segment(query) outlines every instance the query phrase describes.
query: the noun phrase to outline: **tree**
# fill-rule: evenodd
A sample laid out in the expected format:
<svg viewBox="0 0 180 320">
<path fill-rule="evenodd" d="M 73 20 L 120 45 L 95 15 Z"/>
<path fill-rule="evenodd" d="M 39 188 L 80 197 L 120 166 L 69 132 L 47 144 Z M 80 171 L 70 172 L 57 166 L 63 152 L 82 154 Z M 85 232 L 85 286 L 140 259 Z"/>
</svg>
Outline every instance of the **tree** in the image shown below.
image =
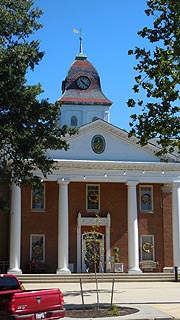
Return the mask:
<svg viewBox="0 0 180 320">
<path fill-rule="evenodd" d="M 137 105 L 143 109 L 139 115 L 135 114 L 131 115 L 132 120 L 130 124 L 131 128 L 130 135 L 136 135 L 139 139 L 139 143 L 143 146 L 152 138 L 157 138 L 157 142 L 161 148 L 156 154 L 163 157 L 168 152 L 174 152 L 175 148 L 180 153 L 180 142 L 179 138 L 180 126 L 179 112 L 180 108 L 179 104 L 180 64 L 180 0 L 149 0 L 147 3 L 146 15 L 153 17 L 153 28 L 144 27 L 137 35 L 147 39 L 149 43 L 148 49 L 136 47 L 128 52 L 129 55 L 133 54 L 138 61 L 137 65 L 133 68 L 139 74 L 135 76 L 135 84 L 133 87 L 134 93 L 142 93 L 141 89 L 145 90 L 145 98 L 139 97 L 136 102 L 134 99 L 129 99 L 127 103 L 129 107 L 134 107 Z"/>
<path fill-rule="evenodd" d="M 34 6 L 34 0 L 0 0 L 0 103 L 0 170 L 1 174 L 10 170 L 11 174 L 11 179 L 17 183 L 20 181 L 23 183 L 31 182 L 33 179 L 32 169 L 36 168 L 40 169 L 44 176 L 51 170 L 53 164 L 53 160 L 48 158 L 46 153 L 47 149 L 61 149 L 68 150 L 68 145 L 64 138 L 67 133 L 73 134 L 75 130 L 71 130 L 66 127 L 61 128 L 58 126 L 59 110 L 59 106 L 57 103 L 53 104 L 48 102 L 48 99 L 39 101 L 37 97 L 43 91 L 40 84 L 30 86 L 26 84 L 26 75 L 28 71 L 34 70 L 35 66 L 40 62 L 44 54 L 39 48 L 39 41 L 33 39 L 33 33 L 42 27 L 38 20 L 43 12 Z"/>
<path fill-rule="evenodd" d="M 99 311 L 99 291 L 98 284 L 97 273 L 99 269 L 99 265 L 101 260 L 101 246 L 102 246 L 99 233 L 100 225 L 100 218 L 99 214 L 96 214 L 95 217 L 95 224 L 93 225 L 91 230 L 86 237 L 86 246 L 84 258 L 85 260 L 86 268 L 87 272 L 94 272 L 95 276 L 96 283 L 97 303 L 97 308 Z"/>
<path fill-rule="evenodd" d="M 102 245 L 100 231 L 100 213 L 96 213 L 95 216 L 95 223 L 92 225 L 91 230 L 86 236 L 86 240 L 85 249 L 83 250 L 84 254 L 84 259 L 86 267 L 86 272 L 94 273 L 96 285 L 97 305 L 97 310 L 101 309 L 100 308 L 99 297 L 99 290 L 97 273 L 101 271 L 99 270 L 103 267 L 103 272 L 104 272 L 104 266 L 103 266 L 102 265 L 102 257 L 104 254 L 104 249 Z M 107 316 L 115 316 L 119 315 L 119 311 L 117 306 L 113 304 L 114 284 L 114 278 L 112 279 L 112 283 L 111 300 L 110 309 L 107 310 Z M 84 302 L 82 285 L 82 281 L 80 278 L 81 291 L 83 306 L 84 308 Z M 118 255 L 118 250 L 115 250 L 116 254 L 117 252 L 116 259 Z M 114 249 L 118 249 L 120 248 L 116 248 Z"/>
</svg>

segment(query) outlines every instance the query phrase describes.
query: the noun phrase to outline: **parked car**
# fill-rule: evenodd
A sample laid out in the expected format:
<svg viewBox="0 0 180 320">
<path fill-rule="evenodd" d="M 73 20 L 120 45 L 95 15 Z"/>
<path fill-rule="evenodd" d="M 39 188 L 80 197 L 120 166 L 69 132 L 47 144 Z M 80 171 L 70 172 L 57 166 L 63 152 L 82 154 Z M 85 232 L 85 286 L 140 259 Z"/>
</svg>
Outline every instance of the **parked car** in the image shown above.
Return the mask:
<svg viewBox="0 0 180 320">
<path fill-rule="evenodd" d="M 24 290 L 19 280 L 15 275 L 9 274 L 0 274 L 0 320 L 13 320 L 17 319 L 24 320 L 34 320 L 43 319 L 50 320 L 57 319 L 65 317 L 64 299 L 62 292 L 58 289 L 52 289 L 30 290 Z"/>
</svg>

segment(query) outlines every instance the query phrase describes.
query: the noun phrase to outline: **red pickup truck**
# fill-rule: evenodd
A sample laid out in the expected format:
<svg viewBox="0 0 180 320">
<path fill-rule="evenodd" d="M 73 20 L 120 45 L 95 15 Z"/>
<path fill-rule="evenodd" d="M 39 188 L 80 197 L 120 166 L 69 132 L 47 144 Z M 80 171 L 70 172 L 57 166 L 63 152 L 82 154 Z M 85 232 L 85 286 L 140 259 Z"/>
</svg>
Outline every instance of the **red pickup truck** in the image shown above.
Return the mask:
<svg viewBox="0 0 180 320">
<path fill-rule="evenodd" d="M 50 320 L 62 318 L 65 316 L 64 301 L 62 293 L 59 289 L 53 289 L 31 290 L 24 290 L 20 282 L 16 276 L 11 274 L 0 274 L 0 320 L 18 320 L 16 319 L 24 320 L 36 320 L 43 319 Z"/>
</svg>

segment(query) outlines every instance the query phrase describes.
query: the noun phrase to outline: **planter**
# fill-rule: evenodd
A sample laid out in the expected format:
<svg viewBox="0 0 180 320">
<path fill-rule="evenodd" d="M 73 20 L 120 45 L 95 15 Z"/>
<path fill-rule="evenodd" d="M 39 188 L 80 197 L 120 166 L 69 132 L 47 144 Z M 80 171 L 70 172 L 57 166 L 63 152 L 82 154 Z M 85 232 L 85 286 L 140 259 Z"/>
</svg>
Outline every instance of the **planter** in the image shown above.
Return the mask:
<svg viewBox="0 0 180 320">
<path fill-rule="evenodd" d="M 117 273 L 118 272 L 123 272 L 123 263 L 119 263 L 118 261 L 118 263 L 114 263 L 113 268 L 114 266 L 114 270 L 113 271 Z"/>
</svg>

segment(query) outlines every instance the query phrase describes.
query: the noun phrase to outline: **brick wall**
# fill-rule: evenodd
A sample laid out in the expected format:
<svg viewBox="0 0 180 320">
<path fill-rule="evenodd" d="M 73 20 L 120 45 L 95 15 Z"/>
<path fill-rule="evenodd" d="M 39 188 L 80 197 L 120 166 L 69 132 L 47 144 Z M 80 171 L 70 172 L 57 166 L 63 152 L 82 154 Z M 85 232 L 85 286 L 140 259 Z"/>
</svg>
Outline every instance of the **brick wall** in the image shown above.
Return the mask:
<svg viewBox="0 0 180 320">
<path fill-rule="evenodd" d="M 57 239 L 58 217 L 58 184 L 55 182 L 47 182 L 46 185 L 46 210 L 37 212 L 31 210 L 31 188 L 27 187 L 23 188 L 22 193 L 22 251 L 22 269 L 26 269 L 26 265 L 27 265 L 30 259 L 30 234 L 45 234 L 45 262 L 47 263 L 49 272 L 55 272 L 57 267 Z"/>
<path fill-rule="evenodd" d="M 22 193 L 22 248 L 21 252 L 22 258 L 22 269 L 26 267 L 30 257 L 30 234 L 45 234 L 46 239 L 45 260 L 48 266 L 48 272 L 56 272 L 57 262 L 58 202 L 58 186 L 57 182 L 48 182 L 46 185 L 46 210 L 43 212 L 32 212 L 31 207 L 31 189 L 28 187 L 23 188 Z M 160 266 L 167 265 L 172 265 L 172 234 L 171 211 L 171 194 L 161 194 L 161 186 L 157 184 L 153 184 L 154 196 L 154 213 L 143 213 L 138 210 L 139 235 L 154 235 L 155 247 L 155 260 L 160 262 Z M 106 217 L 108 212 L 111 214 L 111 230 L 110 234 L 111 240 L 111 250 L 115 246 L 119 247 L 119 254 L 120 262 L 124 262 L 124 270 L 127 271 L 128 261 L 128 241 L 127 218 L 127 186 L 122 183 L 100 183 L 100 205 L 101 203 L 100 214 L 101 217 Z M 69 262 L 73 263 L 76 271 L 77 243 L 77 218 L 79 211 L 83 217 L 88 216 L 94 216 L 94 213 L 86 212 L 86 182 L 71 182 L 68 187 L 69 197 Z M 137 186 L 137 195 L 139 192 L 139 186 Z"/>
</svg>

